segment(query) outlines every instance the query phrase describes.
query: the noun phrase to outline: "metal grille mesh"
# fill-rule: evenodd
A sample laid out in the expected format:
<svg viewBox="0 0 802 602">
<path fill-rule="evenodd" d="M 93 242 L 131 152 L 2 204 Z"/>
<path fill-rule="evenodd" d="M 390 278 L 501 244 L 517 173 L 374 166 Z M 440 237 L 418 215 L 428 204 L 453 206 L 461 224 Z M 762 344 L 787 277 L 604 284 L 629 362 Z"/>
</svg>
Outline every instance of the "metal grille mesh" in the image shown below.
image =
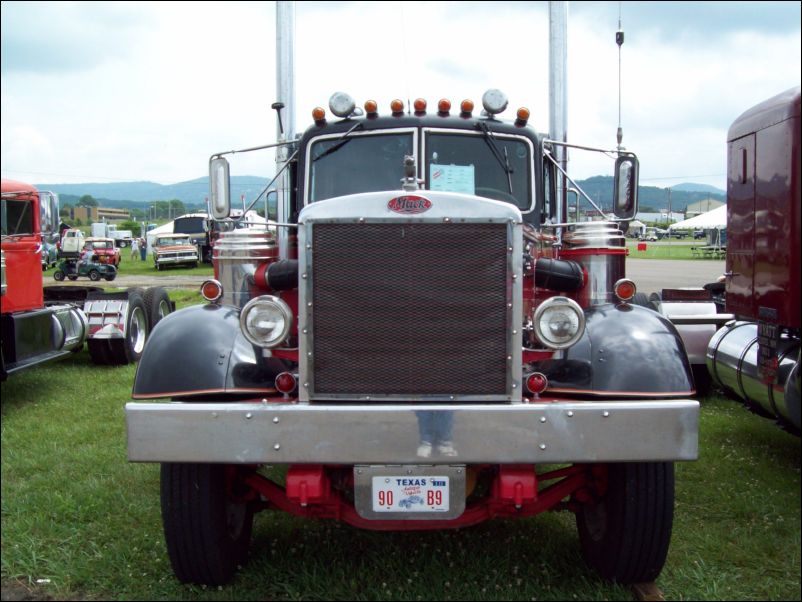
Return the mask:
<svg viewBox="0 0 802 602">
<path fill-rule="evenodd" d="M 507 271 L 507 228 L 505 224 L 402 224 L 398 223 L 358 224 L 316 224 L 313 228 L 312 292 L 314 393 L 320 395 L 504 395 L 508 394 Z"/>
</svg>

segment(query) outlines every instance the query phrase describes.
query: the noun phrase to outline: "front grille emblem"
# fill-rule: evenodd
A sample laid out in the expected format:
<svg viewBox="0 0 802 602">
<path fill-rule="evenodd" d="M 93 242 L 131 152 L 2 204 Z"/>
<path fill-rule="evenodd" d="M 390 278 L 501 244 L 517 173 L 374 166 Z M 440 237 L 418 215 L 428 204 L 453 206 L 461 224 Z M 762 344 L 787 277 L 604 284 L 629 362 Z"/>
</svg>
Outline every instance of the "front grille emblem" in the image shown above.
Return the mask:
<svg viewBox="0 0 802 602">
<path fill-rule="evenodd" d="M 401 214 L 417 214 L 422 213 L 428 210 L 432 207 L 432 202 L 426 198 L 414 195 L 406 195 L 394 198 L 389 201 L 387 206 L 389 210 Z"/>
</svg>

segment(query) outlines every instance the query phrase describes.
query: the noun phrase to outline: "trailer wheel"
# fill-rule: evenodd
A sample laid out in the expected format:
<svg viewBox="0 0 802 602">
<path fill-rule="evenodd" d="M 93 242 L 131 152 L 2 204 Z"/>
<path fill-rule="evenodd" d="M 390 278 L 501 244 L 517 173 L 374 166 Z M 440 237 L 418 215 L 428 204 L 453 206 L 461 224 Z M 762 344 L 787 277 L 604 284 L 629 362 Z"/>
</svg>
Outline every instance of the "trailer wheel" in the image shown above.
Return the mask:
<svg viewBox="0 0 802 602">
<path fill-rule="evenodd" d="M 149 331 L 152 331 L 154 327 L 162 318 L 171 313 L 173 308 L 166 289 L 162 287 L 153 287 L 145 290 L 143 298 L 148 318 L 148 323 Z"/>
<path fill-rule="evenodd" d="M 64 280 L 65 278 L 65 274 L 62 270 L 58 270 L 53 273 L 53 276 L 55 280 L 60 282 Z"/>
<path fill-rule="evenodd" d="M 216 464 L 174 464 L 162 463 L 161 468 L 161 505 L 163 526 L 168 553 L 176 577 L 182 582 L 214 586 L 226 584 L 232 580 L 238 566 L 245 562 L 250 541 L 253 521 L 253 505 L 245 501 L 234 499 L 236 490 L 235 467 Z"/>
<path fill-rule="evenodd" d="M 113 356 L 112 363 L 122 365 L 137 362 L 140 358 L 149 332 L 147 314 L 142 296 L 138 291 L 134 290 L 128 292 L 128 305 L 125 319 L 126 329 L 125 339 L 113 339 L 109 340 Z"/>
<path fill-rule="evenodd" d="M 582 505 L 576 516 L 582 553 L 586 563 L 604 578 L 624 584 L 655 581 L 665 563 L 672 530 L 674 495 L 674 465 L 668 462 L 612 464 L 608 464 L 606 492 L 602 498 Z"/>
</svg>

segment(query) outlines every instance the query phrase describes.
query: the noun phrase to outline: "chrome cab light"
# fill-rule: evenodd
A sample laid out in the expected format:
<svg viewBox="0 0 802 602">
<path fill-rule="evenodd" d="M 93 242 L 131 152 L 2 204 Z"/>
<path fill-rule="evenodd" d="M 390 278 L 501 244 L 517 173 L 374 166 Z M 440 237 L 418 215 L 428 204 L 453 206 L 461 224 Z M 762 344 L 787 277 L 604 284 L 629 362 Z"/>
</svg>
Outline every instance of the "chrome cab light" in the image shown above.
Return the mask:
<svg viewBox="0 0 802 602">
<path fill-rule="evenodd" d="M 240 323 L 243 334 L 249 342 L 257 346 L 267 348 L 275 347 L 284 341 L 289 335 L 293 321 L 292 310 L 284 301 L 277 297 L 268 295 L 264 295 L 253 299 L 244 306 L 240 315 Z"/>
<path fill-rule="evenodd" d="M 330 98 L 329 103 L 329 107 L 332 113 L 338 117 L 345 118 L 353 114 L 356 106 L 354 99 L 346 93 L 342 92 L 335 92 Z"/>
<path fill-rule="evenodd" d="M 585 317 L 582 308 L 572 299 L 558 296 L 550 298 L 539 305 L 534 314 L 534 330 L 537 338 L 545 346 L 552 349 L 565 349 L 575 344 L 583 335 L 585 328 Z"/>
<path fill-rule="evenodd" d="M 501 113 L 507 108 L 508 102 L 507 96 L 501 91 L 497 89 L 490 89 L 485 92 L 482 98 L 483 109 L 490 115 L 495 115 Z"/>
</svg>

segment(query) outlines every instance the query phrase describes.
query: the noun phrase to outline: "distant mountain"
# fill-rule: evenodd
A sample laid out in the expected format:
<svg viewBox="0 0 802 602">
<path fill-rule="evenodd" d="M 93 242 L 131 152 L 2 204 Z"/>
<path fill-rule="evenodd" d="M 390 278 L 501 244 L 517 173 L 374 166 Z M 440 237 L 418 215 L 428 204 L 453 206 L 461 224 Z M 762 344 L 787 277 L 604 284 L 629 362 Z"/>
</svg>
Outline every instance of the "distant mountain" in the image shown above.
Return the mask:
<svg viewBox="0 0 802 602">
<path fill-rule="evenodd" d="M 162 185 L 151 182 L 64 184 L 42 184 L 36 186 L 43 190 L 50 190 L 60 194 L 62 204 L 75 204 L 81 196 L 88 194 L 94 197 L 101 206 L 132 209 L 154 201 L 180 200 L 188 207 L 205 208 L 208 195 L 208 176 L 171 185 Z M 684 183 L 671 188 L 671 210 L 681 212 L 690 204 L 709 199 L 726 201 L 726 194 L 723 190 L 702 184 Z M 596 176 L 576 182 L 594 200 L 601 203 L 603 209 L 608 210 L 612 207 L 613 178 L 609 176 Z M 231 176 L 231 191 L 232 203 L 236 205 L 243 194 L 248 202 L 253 200 L 270 181 L 266 178 L 251 176 Z M 668 189 L 642 185 L 639 189 L 639 206 L 645 210 L 652 209 L 656 211 L 667 210 L 669 198 Z"/>
<path fill-rule="evenodd" d="M 609 176 L 596 176 L 583 180 L 577 180 L 578 185 L 595 201 L 601 204 L 602 209 L 611 210 L 612 204 L 613 178 Z M 671 188 L 671 211 L 676 212 L 682 212 L 690 204 L 710 198 L 724 202 L 726 201 L 726 194 L 723 190 L 716 193 L 704 191 L 678 190 L 676 186 Z M 638 192 L 639 206 L 643 212 L 652 209 L 656 211 L 663 211 L 668 209 L 669 196 L 668 189 L 651 186 L 639 186 Z M 707 189 L 706 185 L 689 184 L 685 186 L 699 186 Z M 584 202 L 581 207 L 588 203 Z"/>
<path fill-rule="evenodd" d="M 726 196 L 726 191 L 711 185 L 691 183 L 682 183 L 671 187 L 672 193 L 677 191 L 690 192 L 701 192 L 706 194 L 708 193 L 715 195 Z"/>
<path fill-rule="evenodd" d="M 208 176 L 171 185 L 165 185 L 149 182 L 90 183 L 82 184 L 37 184 L 36 188 L 57 192 L 61 197 L 62 204 L 69 203 L 74 204 L 81 196 L 90 195 L 96 199 L 101 206 L 112 207 L 132 208 L 155 201 L 181 200 L 185 205 L 205 207 L 209 191 Z M 270 179 L 252 176 L 231 176 L 231 200 L 236 204 L 243 193 L 248 201 L 253 200 L 268 183 Z"/>
</svg>

